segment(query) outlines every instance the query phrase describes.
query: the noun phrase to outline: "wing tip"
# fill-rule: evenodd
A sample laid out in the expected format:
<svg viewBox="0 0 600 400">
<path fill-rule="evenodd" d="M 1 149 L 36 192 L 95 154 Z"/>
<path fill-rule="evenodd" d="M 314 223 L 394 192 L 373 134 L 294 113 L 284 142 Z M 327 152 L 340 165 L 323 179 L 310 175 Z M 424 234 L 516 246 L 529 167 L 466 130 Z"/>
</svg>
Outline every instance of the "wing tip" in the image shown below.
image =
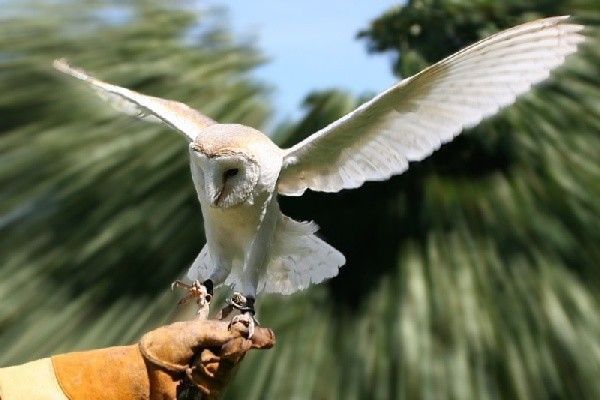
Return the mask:
<svg viewBox="0 0 600 400">
<path fill-rule="evenodd" d="M 55 69 L 61 72 L 82 80 L 88 80 L 90 77 L 82 70 L 76 68 L 70 65 L 68 61 L 64 58 L 59 58 L 54 60 L 52 64 Z"/>
<path fill-rule="evenodd" d="M 569 27 L 568 33 L 577 33 L 582 31 L 586 29 L 586 26 L 577 21 L 577 19 L 571 15 L 560 15 L 562 16 L 551 17 L 540 20 L 543 21 L 548 21 L 549 25 L 556 26 L 564 26 Z"/>
<path fill-rule="evenodd" d="M 62 72 L 62 71 L 67 70 L 70 68 L 68 61 L 67 62 L 66 58 L 57 58 L 52 63 L 54 68 Z"/>
</svg>

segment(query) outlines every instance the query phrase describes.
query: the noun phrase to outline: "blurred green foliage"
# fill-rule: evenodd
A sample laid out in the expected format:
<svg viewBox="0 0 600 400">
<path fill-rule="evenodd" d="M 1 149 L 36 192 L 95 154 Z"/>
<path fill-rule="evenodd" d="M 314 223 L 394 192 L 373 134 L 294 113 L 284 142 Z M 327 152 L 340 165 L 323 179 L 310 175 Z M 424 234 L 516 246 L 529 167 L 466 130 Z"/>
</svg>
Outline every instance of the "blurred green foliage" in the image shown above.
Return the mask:
<svg viewBox="0 0 600 400">
<path fill-rule="evenodd" d="M 269 297 L 261 304 L 260 321 L 276 330 L 279 344 L 270 352 L 249 354 L 229 391 L 228 398 L 263 399 L 455 398 L 468 399 L 600 398 L 600 272 L 600 217 L 600 90 L 599 8 L 594 1 L 487 1 L 415 0 L 382 15 L 360 33 L 371 51 L 390 51 L 397 55 L 393 70 L 404 76 L 492 32 L 538 17 L 569 13 L 590 25 L 588 45 L 548 82 L 493 119 L 468 132 L 391 182 L 367 184 L 359 190 L 281 199 L 284 212 L 298 219 L 316 219 L 323 236 L 347 256 L 348 263 L 331 282 L 292 297 Z M 110 112 L 81 88 L 50 72 L 49 61 L 63 55 L 102 78 L 143 92 L 189 102 L 219 121 L 235 121 L 261 128 L 269 117 L 265 88 L 249 79 L 246 73 L 262 60 L 254 48 L 234 43 L 224 28 L 209 25 L 190 11 L 158 6 L 146 1 L 69 3 L 65 1 L 16 13 L 0 23 L 0 132 L 0 231 L 0 342 L 3 365 L 55 352 L 132 341 L 144 330 L 173 318 L 174 296 L 166 290 L 168 283 L 185 269 L 202 245 L 200 214 L 187 170 L 185 145 L 176 134 Z M 353 109 L 363 100 L 337 90 L 314 92 L 305 99 L 305 118 L 278 130 L 279 142 L 290 145 Z"/>
</svg>

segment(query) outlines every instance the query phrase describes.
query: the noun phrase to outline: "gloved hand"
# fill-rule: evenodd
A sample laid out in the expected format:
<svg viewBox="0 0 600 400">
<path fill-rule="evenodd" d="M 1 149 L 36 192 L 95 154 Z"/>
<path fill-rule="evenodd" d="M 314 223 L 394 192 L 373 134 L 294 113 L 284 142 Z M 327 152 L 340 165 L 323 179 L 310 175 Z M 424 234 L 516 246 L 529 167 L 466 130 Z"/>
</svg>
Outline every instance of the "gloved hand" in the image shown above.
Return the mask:
<svg viewBox="0 0 600 400">
<path fill-rule="evenodd" d="M 176 323 L 153 330 L 144 335 L 138 344 L 87 351 L 63 354 L 14 367 L 0 369 L 0 400 L 26 399 L 31 400 L 90 400 L 177 399 L 178 394 L 192 387 L 198 388 L 204 395 L 204 399 L 216 399 L 224 389 L 238 364 L 248 350 L 271 348 L 275 341 L 273 332 L 269 329 L 258 327 L 251 339 L 247 339 L 247 328 L 241 323 L 237 323 L 228 328 L 228 322 L 208 320 L 197 320 Z"/>
</svg>

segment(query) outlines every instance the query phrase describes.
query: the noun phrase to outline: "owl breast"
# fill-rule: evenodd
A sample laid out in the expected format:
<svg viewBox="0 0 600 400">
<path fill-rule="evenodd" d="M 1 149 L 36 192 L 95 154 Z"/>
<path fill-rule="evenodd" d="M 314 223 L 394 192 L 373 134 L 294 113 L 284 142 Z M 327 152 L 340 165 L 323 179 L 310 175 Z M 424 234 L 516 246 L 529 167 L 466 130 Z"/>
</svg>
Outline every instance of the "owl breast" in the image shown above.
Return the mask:
<svg viewBox="0 0 600 400">
<path fill-rule="evenodd" d="M 266 196 L 262 196 L 253 205 L 244 205 L 233 208 L 215 208 L 201 201 L 202 212 L 207 243 L 212 254 L 218 257 L 221 261 L 226 262 L 233 266 L 237 264 L 241 265 L 261 223 Z"/>
</svg>

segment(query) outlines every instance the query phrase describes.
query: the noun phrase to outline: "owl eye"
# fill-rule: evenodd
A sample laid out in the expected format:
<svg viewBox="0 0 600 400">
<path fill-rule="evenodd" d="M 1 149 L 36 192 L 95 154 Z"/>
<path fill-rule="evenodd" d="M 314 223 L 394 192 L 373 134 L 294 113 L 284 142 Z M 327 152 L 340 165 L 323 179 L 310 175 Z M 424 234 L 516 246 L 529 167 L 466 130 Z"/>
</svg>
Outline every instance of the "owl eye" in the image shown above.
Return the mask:
<svg viewBox="0 0 600 400">
<path fill-rule="evenodd" d="M 230 169 L 227 169 L 224 173 L 224 179 L 225 181 L 232 177 L 236 176 L 238 174 L 239 170 L 240 169 L 234 168 Z"/>
</svg>

